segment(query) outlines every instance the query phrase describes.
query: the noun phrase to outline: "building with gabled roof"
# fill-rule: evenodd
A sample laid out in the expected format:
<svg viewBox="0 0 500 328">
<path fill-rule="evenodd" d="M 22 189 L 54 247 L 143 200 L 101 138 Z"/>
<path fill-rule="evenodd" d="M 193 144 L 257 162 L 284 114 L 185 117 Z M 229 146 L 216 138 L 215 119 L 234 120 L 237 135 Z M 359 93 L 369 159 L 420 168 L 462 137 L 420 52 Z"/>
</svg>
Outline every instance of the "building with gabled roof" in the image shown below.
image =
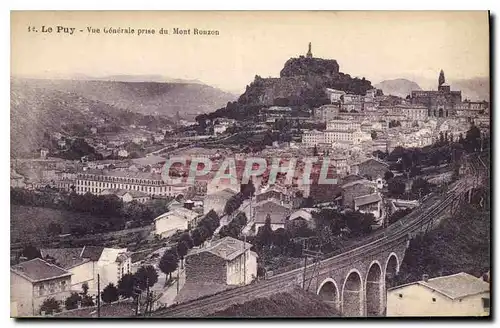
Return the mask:
<svg viewBox="0 0 500 328">
<path fill-rule="evenodd" d="M 10 273 L 11 287 L 10 293 L 11 305 L 11 316 L 18 317 L 23 317 L 39 315 L 41 306 L 46 299 L 52 297 L 58 301 L 64 301 L 70 294 L 71 277 L 72 273 L 56 265 L 47 262 L 39 258 L 36 258 L 31 260 L 20 263 L 11 267 Z"/>
<path fill-rule="evenodd" d="M 165 213 L 161 215 L 154 219 L 155 230 L 155 234 L 165 237 L 170 235 L 174 233 L 179 230 L 184 230 L 189 229 L 197 224 L 197 220 L 200 216 L 200 214 L 196 212 L 183 207 L 179 207 Z"/>
<path fill-rule="evenodd" d="M 285 203 L 279 202 L 273 199 L 267 199 L 255 204 L 254 208 L 254 212 L 255 232 L 258 232 L 259 228 L 265 225 L 266 220 L 269 217 L 271 221 L 271 227 L 273 231 L 280 228 L 285 228 L 288 216 L 292 213 L 292 206 Z"/>
<path fill-rule="evenodd" d="M 257 277 L 257 254 L 250 250 L 253 245 L 231 237 L 226 237 L 212 242 L 205 247 L 192 249 L 188 254 L 186 258 L 186 284 L 193 283 L 208 283 L 224 285 L 243 285 L 251 283 Z"/>
<path fill-rule="evenodd" d="M 428 279 L 425 274 L 422 280 L 388 289 L 387 300 L 387 316 L 419 316 L 423 317 L 442 316 L 448 316 L 452 317 L 461 316 L 488 316 L 490 312 L 490 285 L 481 279 L 466 273 L 462 272 L 456 274 Z"/>
</svg>

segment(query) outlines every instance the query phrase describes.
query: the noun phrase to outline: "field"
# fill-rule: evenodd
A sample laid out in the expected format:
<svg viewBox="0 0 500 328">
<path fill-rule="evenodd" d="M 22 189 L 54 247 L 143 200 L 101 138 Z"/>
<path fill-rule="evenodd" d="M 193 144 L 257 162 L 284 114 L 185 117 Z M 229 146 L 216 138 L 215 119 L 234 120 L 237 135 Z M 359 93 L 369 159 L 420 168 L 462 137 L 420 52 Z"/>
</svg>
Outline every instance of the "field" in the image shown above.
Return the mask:
<svg viewBox="0 0 500 328">
<path fill-rule="evenodd" d="M 85 213 L 78 213 L 62 210 L 48 208 L 17 205 L 11 205 L 11 243 L 24 242 L 35 242 L 48 239 L 48 227 L 50 223 L 56 223 L 61 225 L 63 234 L 70 232 L 70 222 L 74 222 L 97 219 Z"/>
<path fill-rule="evenodd" d="M 92 216 L 86 213 L 73 212 L 48 208 L 16 205 L 11 205 L 11 246 L 13 249 L 20 248 L 24 245 L 30 243 L 40 247 L 78 247 L 86 245 L 100 245 L 110 247 L 128 247 L 132 245 L 136 248 L 147 248 L 155 246 L 148 243 L 152 240 L 145 240 L 150 238 L 151 226 L 108 232 L 89 234 L 77 238 L 73 236 L 66 238 L 51 237 L 48 232 L 48 228 L 49 224 L 54 223 L 60 224 L 62 228 L 62 234 L 69 233 L 71 223 L 80 222 L 87 222 L 95 220 L 105 220 L 105 219 Z"/>
</svg>

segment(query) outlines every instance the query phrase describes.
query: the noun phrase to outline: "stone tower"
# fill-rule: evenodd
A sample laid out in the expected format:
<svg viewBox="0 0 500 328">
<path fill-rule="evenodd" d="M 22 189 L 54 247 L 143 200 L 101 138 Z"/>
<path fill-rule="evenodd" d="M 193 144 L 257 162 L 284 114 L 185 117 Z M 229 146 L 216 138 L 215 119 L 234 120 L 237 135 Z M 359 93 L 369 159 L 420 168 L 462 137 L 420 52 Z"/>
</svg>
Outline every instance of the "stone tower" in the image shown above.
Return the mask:
<svg viewBox="0 0 500 328">
<path fill-rule="evenodd" d="M 444 72 L 445 71 L 441 70 L 439 75 L 438 84 L 439 87 L 443 84 L 445 83 L 445 77 Z"/>
<path fill-rule="evenodd" d="M 313 57 L 312 55 L 311 46 L 311 42 L 309 42 L 307 55 L 306 56 L 307 58 L 311 58 Z"/>
</svg>

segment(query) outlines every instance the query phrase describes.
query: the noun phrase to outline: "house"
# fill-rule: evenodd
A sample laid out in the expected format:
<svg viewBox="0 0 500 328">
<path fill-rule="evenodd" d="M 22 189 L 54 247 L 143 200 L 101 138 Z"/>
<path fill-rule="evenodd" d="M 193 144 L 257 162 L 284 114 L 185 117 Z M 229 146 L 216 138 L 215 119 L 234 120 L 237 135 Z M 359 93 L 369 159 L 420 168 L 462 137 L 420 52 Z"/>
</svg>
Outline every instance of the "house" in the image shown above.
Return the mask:
<svg viewBox="0 0 500 328">
<path fill-rule="evenodd" d="M 387 296 L 387 316 L 417 316 L 421 317 L 444 316 L 456 317 L 457 316 L 489 316 L 490 312 L 490 285 L 486 282 L 467 273 L 461 272 L 461 273 L 429 279 L 427 275 L 424 275 L 422 280 L 388 289 Z"/>
<path fill-rule="evenodd" d="M 89 286 L 89 290 L 93 291 L 97 290 L 95 273 L 97 269 L 97 262 L 100 256 L 99 252 L 97 257 L 83 257 L 84 246 L 78 248 L 68 248 L 46 249 L 40 249 L 41 254 L 43 259 L 49 263 L 54 264 L 68 271 L 72 274 L 71 279 L 71 284 L 68 286 L 70 290 L 79 292 L 82 290 L 82 286 L 85 282 Z M 103 248 L 101 247 L 101 253 Z"/>
<path fill-rule="evenodd" d="M 269 200 L 273 199 L 281 203 L 290 203 L 291 201 L 291 197 L 288 193 L 286 189 L 275 184 L 276 185 L 269 186 L 257 193 L 255 195 L 256 202 L 260 202 L 265 200 Z"/>
<path fill-rule="evenodd" d="M 111 248 L 104 248 L 101 254 L 97 263 L 98 271 L 100 275 L 100 285 L 104 287 L 111 283 L 112 283 L 116 286 L 119 280 L 126 274 L 131 272 L 131 257 L 126 248 L 119 249 Z"/>
<path fill-rule="evenodd" d="M 361 163 L 357 164 L 351 166 L 351 173 L 359 175 L 364 177 L 368 177 L 372 180 L 376 180 L 378 178 L 383 178 L 386 172 L 389 171 L 389 165 L 377 159 L 373 158 L 365 161 Z"/>
<path fill-rule="evenodd" d="M 381 218 L 382 212 L 382 199 L 379 193 L 374 193 L 367 195 L 361 196 L 354 198 L 354 210 L 364 213 L 370 213 L 374 215 L 375 219 Z"/>
<path fill-rule="evenodd" d="M 166 207 L 169 212 L 170 211 L 174 210 L 178 208 L 182 208 L 183 207 L 183 203 L 179 201 L 178 202 L 175 198 L 166 204 Z"/>
<path fill-rule="evenodd" d="M 313 213 L 320 211 L 316 208 L 301 208 L 291 214 L 289 218 L 289 221 L 300 220 L 307 222 L 307 223 L 310 228 L 314 228 L 315 224 L 315 222 L 313 218 Z"/>
<path fill-rule="evenodd" d="M 362 196 L 368 195 L 376 192 L 377 188 L 376 183 L 365 179 L 356 180 L 342 185 L 342 206 L 353 209 L 356 207 L 354 202 L 355 198 Z"/>
<path fill-rule="evenodd" d="M 111 195 L 111 194 L 115 195 L 120 198 L 123 202 L 127 202 L 136 201 L 141 203 L 145 203 L 152 198 L 151 197 L 151 196 L 143 192 L 135 190 L 113 189 L 106 189 L 101 192 L 101 195 Z"/>
<path fill-rule="evenodd" d="M 60 267 L 49 263 L 39 258 L 36 258 L 31 260 L 20 263 L 11 267 L 10 271 L 11 291 L 10 289 L 11 307 L 11 315 L 15 317 L 22 317 L 39 315 L 41 306 L 46 299 L 52 297 L 59 301 L 63 301 L 70 295 L 71 273 Z"/>
<path fill-rule="evenodd" d="M 291 206 L 280 203 L 273 199 L 269 200 L 265 200 L 255 204 L 254 209 L 254 213 L 255 231 L 258 232 L 259 228 L 265 225 L 266 220 L 269 216 L 271 220 L 271 227 L 273 231 L 280 228 L 285 228 L 285 224 L 287 219 L 291 212 Z"/>
<path fill-rule="evenodd" d="M 206 195 L 203 202 L 203 209 L 204 207 L 203 213 L 206 214 L 212 210 L 214 210 L 219 216 L 223 214 L 225 206 L 228 200 L 232 197 L 238 193 L 231 189 L 226 189 L 210 194 Z"/>
<path fill-rule="evenodd" d="M 196 225 L 197 221 L 196 219 L 200 216 L 198 213 L 193 211 L 186 208 L 177 208 L 161 215 L 154 219 L 155 229 L 155 234 L 164 237 L 168 236 L 174 233 L 179 230 L 185 230 L 190 228 Z"/>
<path fill-rule="evenodd" d="M 103 289 L 107 284 L 112 283 L 116 285 L 124 274 L 130 272 L 131 258 L 126 248 L 124 249 L 107 248 L 100 246 L 83 246 L 85 247 L 71 248 L 47 249 L 41 249 L 41 254 L 47 262 L 52 262 L 57 265 L 72 273 L 70 290 L 75 291 L 82 291 L 82 283 L 87 283 L 91 295 L 97 293 L 97 281 L 98 273 L 100 276 L 100 284 Z"/>
<path fill-rule="evenodd" d="M 225 237 L 210 244 L 206 247 L 192 250 L 186 257 L 186 283 L 191 282 L 207 282 L 224 284 L 229 285 L 245 285 L 251 283 L 257 276 L 257 255 L 249 249 L 253 245 L 231 237 Z"/>
</svg>

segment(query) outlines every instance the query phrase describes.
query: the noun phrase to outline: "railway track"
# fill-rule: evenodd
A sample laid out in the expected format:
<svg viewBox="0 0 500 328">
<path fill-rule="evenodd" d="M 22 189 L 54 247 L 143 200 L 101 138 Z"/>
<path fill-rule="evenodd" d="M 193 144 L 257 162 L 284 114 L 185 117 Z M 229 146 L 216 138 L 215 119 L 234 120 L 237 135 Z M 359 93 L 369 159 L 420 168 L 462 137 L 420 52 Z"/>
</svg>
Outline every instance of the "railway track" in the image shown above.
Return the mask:
<svg viewBox="0 0 500 328">
<path fill-rule="evenodd" d="M 399 224 L 394 224 L 385 230 L 377 233 L 359 243 L 351 244 L 339 254 L 327 254 L 328 258 L 321 260 L 321 267 L 332 265 L 336 262 L 341 262 L 363 254 L 381 249 L 397 242 L 407 242 L 410 235 L 422 231 L 423 227 L 432 222 L 434 218 L 444 212 L 471 184 L 467 181 L 461 180 L 456 183 L 442 195 L 436 195 L 429 197 L 419 209 L 400 220 Z M 297 267 L 274 275 L 268 279 L 245 286 L 235 288 L 182 304 L 176 305 L 167 309 L 158 311 L 151 316 L 156 317 L 197 317 L 209 315 L 216 309 L 223 309 L 233 304 L 241 303 L 256 297 L 264 297 L 279 291 L 284 291 L 298 285 L 298 281 L 303 271 L 303 267 Z M 423 205 L 429 203 L 429 208 Z M 308 267 L 315 265 L 310 263 Z"/>
</svg>

